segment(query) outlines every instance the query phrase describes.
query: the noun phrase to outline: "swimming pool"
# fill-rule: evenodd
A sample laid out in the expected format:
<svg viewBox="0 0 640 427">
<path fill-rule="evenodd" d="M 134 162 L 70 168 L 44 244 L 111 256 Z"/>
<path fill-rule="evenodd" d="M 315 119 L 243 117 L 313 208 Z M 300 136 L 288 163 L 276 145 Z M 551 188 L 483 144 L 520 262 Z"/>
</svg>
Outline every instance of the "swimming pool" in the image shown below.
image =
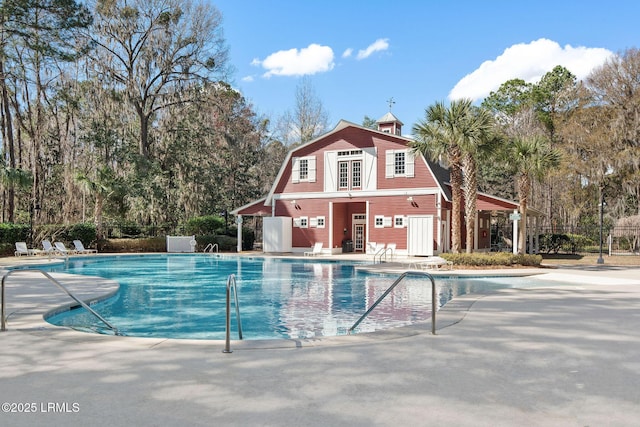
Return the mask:
<svg viewBox="0 0 640 427">
<path fill-rule="evenodd" d="M 61 272 L 103 277 L 117 281 L 121 287 L 116 296 L 91 306 L 118 329 L 119 333 L 128 336 L 199 339 L 224 339 L 226 279 L 231 273 L 236 275 L 244 339 L 273 339 L 344 335 L 354 323 L 393 282 L 398 275 L 372 274 L 356 269 L 356 263 L 313 259 L 286 259 L 262 257 L 220 256 L 208 254 L 164 254 L 154 255 L 71 258 L 66 266 L 36 267 L 51 272 Z M 409 278 L 397 288 L 361 323 L 356 332 L 367 332 L 401 326 L 431 319 L 431 282 L 424 278 Z M 519 285 L 518 278 L 438 279 L 436 283 L 439 307 L 457 295 Z M 82 308 L 61 312 L 46 319 L 50 323 L 85 331 L 109 333 L 97 319 Z M 232 320 L 232 337 L 237 337 L 234 318 Z"/>
</svg>

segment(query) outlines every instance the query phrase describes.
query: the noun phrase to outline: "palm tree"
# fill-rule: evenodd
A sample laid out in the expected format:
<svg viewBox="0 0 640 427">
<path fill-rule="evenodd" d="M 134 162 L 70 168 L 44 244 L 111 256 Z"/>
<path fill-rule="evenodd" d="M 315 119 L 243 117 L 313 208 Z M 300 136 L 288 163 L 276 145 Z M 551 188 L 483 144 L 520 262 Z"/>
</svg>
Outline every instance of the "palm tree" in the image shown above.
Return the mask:
<svg viewBox="0 0 640 427">
<path fill-rule="evenodd" d="M 471 133 L 473 111 L 471 99 L 453 100 L 448 108 L 440 101 L 426 108 L 425 119 L 413 126 L 413 133 L 416 138 L 415 142 L 410 144 L 414 151 L 422 154 L 434 161 L 438 161 L 444 158 L 448 164 L 450 173 L 450 181 L 452 192 L 452 250 L 455 254 L 460 252 L 461 244 L 461 226 L 460 221 L 461 213 L 463 176 L 462 172 L 463 156 L 463 149 Z"/>
<path fill-rule="evenodd" d="M 559 165 L 561 158 L 561 153 L 557 150 L 552 148 L 547 139 L 539 135 L 516 137 L 506 148 L 506 161 L 511 167 L 516 176 L 517 182 L 519 202 L 519 210 L 521 217 L 521 225 L 519 229 L 519 236 L 518 253 L 522 254 L 525 253 L 526 243 L 526 232 L 528 201 L 533 180 L 540 180 L 553 168 Z"/>
<path fill-rule="evenodd" d="M 114 193 L 114 179 L 112 170 L 107 167 L 98 170 L 96 178 L 94 179 L 82 173 L 78 173 L 76 176 L 76 181 L 82 185 L 84 191 L 94 195 L 95 199 L 94 212 L 94 220 L 96 228 L 96 235 L 98 240 L 102 238 L 102 213 L 104 201 L 112 194 Z"/>
<path fill-rule="evenodd" d="M 486 157 L 493 152 L 493 148 L 499 140 L 498 136 L 493 132 L 495 123 L 492 115 L 487 109 L 474 107 L 472 110 L 469 122 L 466 129 L 465 136 L 461 139 L 460 146 L 463 153 L 462 163 L 462 167 L 464 174 L 464 190 L 465 210 L 466 232 L 466 253 L 472 253 L 474 245 L 475 221 L 477 210 L 477 194 L 478 190 L 477 167 L 477 162 L 481 159 Z"/>
</svg>

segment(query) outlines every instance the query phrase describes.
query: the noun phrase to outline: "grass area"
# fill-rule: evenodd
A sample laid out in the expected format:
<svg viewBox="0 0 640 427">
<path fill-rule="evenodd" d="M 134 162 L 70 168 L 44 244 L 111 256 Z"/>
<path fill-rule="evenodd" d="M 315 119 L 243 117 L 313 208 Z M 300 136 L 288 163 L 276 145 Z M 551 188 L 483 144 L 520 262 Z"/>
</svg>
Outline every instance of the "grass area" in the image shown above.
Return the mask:
<svg viewBox="0 0 640 427">
<path fill-rule="evenodd" d="M 545 265 L 597 265 L 599 254 L 544 254 L 542 263 Z M 614 256 L 603 255 L 604 265 L 621 266 L 640 266 L 640 256 L 629 255 L 621 256 L 620 255 Z"/>
</svg>

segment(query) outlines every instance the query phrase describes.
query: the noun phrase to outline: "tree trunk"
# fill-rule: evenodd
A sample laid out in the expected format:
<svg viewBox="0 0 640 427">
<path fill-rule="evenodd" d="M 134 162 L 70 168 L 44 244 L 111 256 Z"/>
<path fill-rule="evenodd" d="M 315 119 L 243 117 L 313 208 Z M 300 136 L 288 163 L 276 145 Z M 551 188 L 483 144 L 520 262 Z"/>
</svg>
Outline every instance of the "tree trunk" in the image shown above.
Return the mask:
<svg viewBox="0 0 640 427">
<path fill-rule="evenodd" d="M 9 157 L 9 168 L 16 168 L 14 139 L 12 123 L 12 118 L 8 93 L 4 71 L 4 62 L 0 57 L 0 79 L 2 102 L 3 109 L 2 114 L 2 135 L 3 139 L 6 143 L 5 149 Z M 9 182 L 7 190 L 7 200 L 8 222 L 14 222 L 15 208 L 15 192 L 13 183 Z"/>
<path fill-rule="evenodd" d="M 102 215 L 103 197 L 98 191 L 95 197 L 96 197 L 94 209 L 94 219 L 96 230 L 96 238 L 98 241 L 102 239 Z"/>
<path fill-rule="evenodd" d="M 464 161 L 464 180 L 465 184 L 464 188 L 465 198 L 465 213 L 466 235 L 466 253 L 472 253 L 475 245 L 475 223 L 477 211 L 477 169 L 475 160 L 471 155 L 466 155 Z"/>
<path fill-rule="evenodd" d="M 452 163 L 450 167 L 450 177 L 452 192 L 452 214 L 451 218 L 452 242 L 452 253 L 460 253 L 461 249 L 461 213 L 462 191 L 461 189 L 462 185 L 462 171 L 460 167 L 457 163 Z"/>
<path fill-rule="evenodd" d="M 526 253 L 527 222 L 527 214 L 528 196 L 531 184 L 528 176 L 523 174 L 518 179 L 519 203 L 519 211 L 521 215 L 518 239 L 518 253 L 522 254 Z"/>
</svg>

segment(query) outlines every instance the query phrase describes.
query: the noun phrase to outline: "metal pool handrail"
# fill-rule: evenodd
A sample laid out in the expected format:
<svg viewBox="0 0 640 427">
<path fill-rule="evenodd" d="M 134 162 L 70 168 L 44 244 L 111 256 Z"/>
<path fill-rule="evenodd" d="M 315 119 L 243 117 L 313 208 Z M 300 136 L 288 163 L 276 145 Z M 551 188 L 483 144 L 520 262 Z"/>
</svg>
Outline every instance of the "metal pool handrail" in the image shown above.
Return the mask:
<svg viewBox="0 0 640 427">
<path fill-rule="evenodd" d="M 431 294 L 432 302 L 432 334 L 436 335 L 436 297 L 435 282 L 433 276 L 427 272 L 411 271 L 406 271 L 399 276 L 394 282 L 374 303 L 354 324 L 348 331 L 349 335 L 376 307 L 407 275 L 424 276 L 430 279 L 432 287 L 432 296 Z"/>
<path fill-rule="evenodd" d="M 218 253 L 219 251 L 218 244 L 216 243 L 214 244 L 210 243 L 205 247 L 206 248 L 202 251 L 206 253 L 209 252 L 213 252 L 215 248 L 215 252 Z"/>
<path fill-rule="evenodd" d="M 235 275 L 231 274 L 228 278 L 226 286 L 226 330 L 225 347 L 222 353 L 232 353 L 230 346 L 230 302 L 231 290 L 233 290 L 236 315 L 238 329 L 239 339 L 242 340 L 242 329 L 237 292 Z"/>
<path fill-rule="evenodd" d="M 5 304 L 5 280 L 11 275 L 22 272 L 37 272 L 42 274 L 64 292 L 97 318 L 118 335 L 118 330 L 100 315 L 92 309 L 85 303 L 70 292 L 67 288 L 45 271 L 37 269 L 32 269 L 28 270 L 12 270 L 8 272 L 2 277 L 1 286 L 1 314 L 0 312 L 1 320 L 1 324 L 0 331 L 6 331 Z"/>
<path fill-rule="evenodd" d="M 379 254 L 379 263 L 383 263 L 382 262 L 383 256 L 384 258 L 386 263 L 387 257 L 387 253 L 390 252 L 394 251 L 390 248 L 381 248 L 375 255 L 374 253 L 374 257 L 373 261 L 375 265 L 376 261 L 376 258 Z"/>
</svg>

